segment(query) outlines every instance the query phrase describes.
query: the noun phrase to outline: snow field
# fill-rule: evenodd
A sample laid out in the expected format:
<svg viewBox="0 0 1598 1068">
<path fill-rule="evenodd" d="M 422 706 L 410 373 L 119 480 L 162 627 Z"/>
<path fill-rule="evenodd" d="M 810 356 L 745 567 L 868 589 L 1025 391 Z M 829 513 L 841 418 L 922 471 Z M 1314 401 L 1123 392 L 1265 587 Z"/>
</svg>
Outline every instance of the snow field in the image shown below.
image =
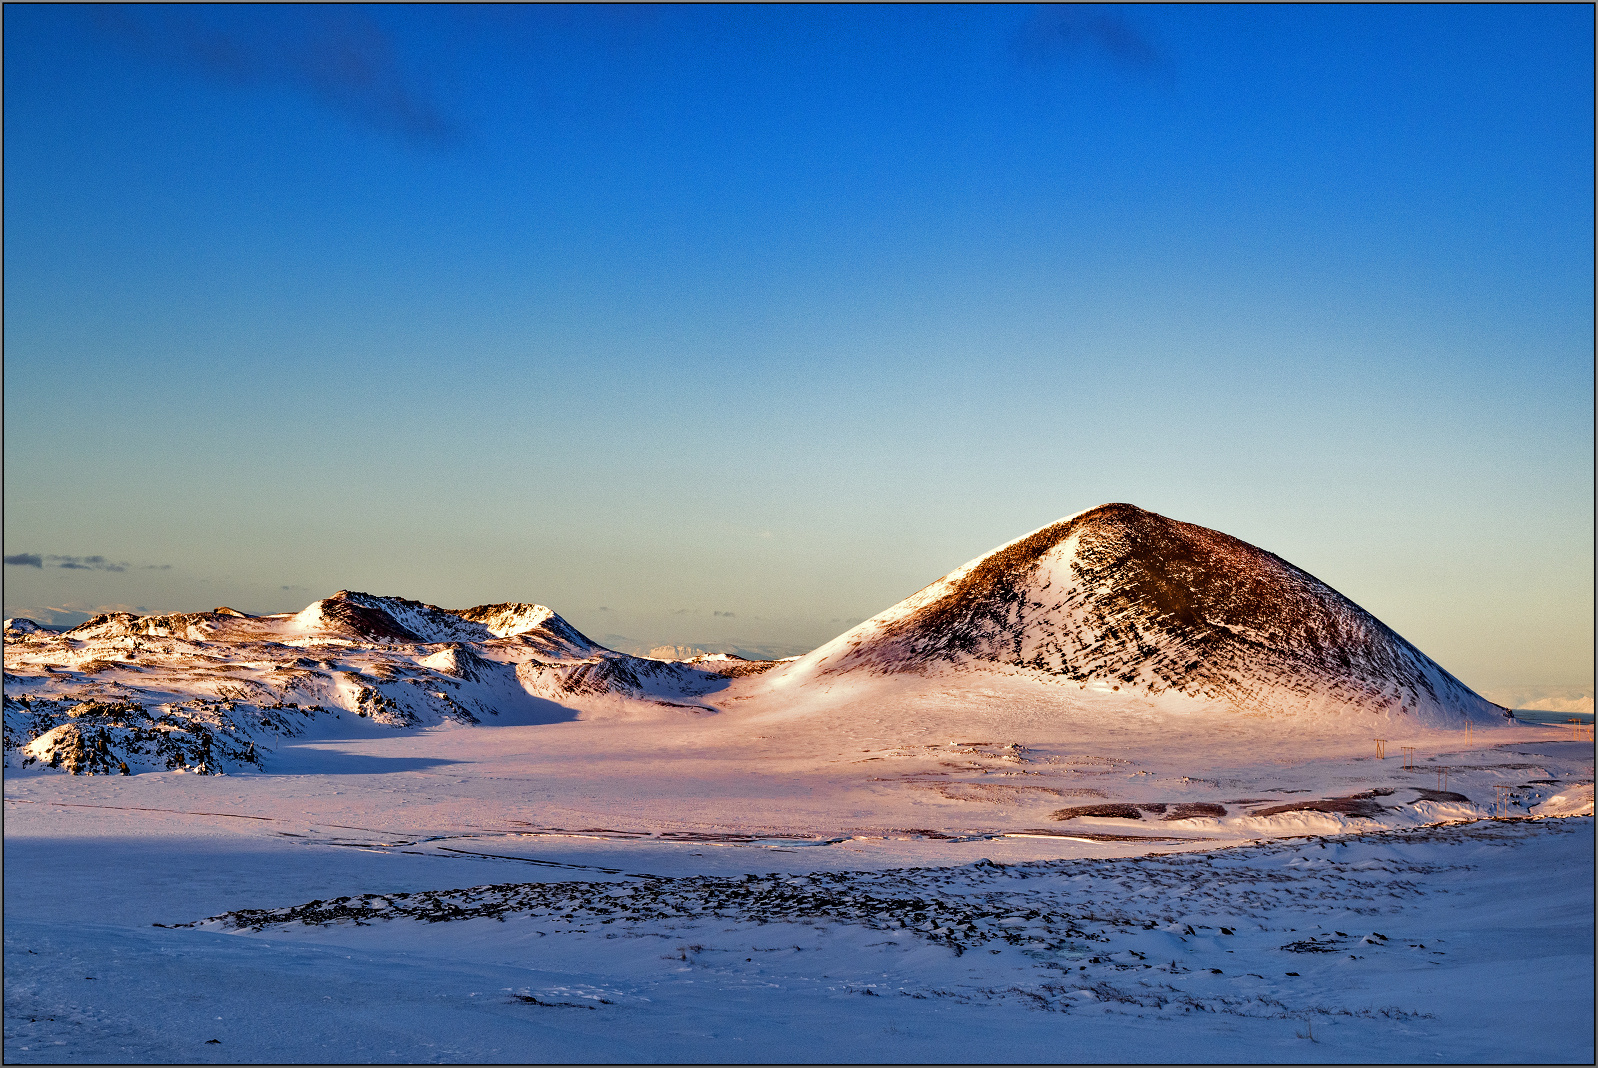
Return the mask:
<svg viewBox="0 0 1598 1068">
<path fill-rule="evenodd" d="M 481 871 L 501 880 L 512 862 L 422 857 L 215 840 L 20 838 L 21 877 L 7 880 L 7 943 L 6 1056 L 9 1062 L 112 1060 L 1154 1060 L 1582 1060 L 1592 1058 L 1592 819 L 1505 821 L 1165 856 L 823 873 L 483 884 L 468 892 L 420 888 Z M 259 902 L 266 895 L 292 910 L 241 929 L 224 920 L 178 929 L 144 926 L 181 910 Z M 329 887 L 367 888 L 358 919 Z M 314 888 L 321 905 L 293 911 L 294 891 Z"/>
</svg>

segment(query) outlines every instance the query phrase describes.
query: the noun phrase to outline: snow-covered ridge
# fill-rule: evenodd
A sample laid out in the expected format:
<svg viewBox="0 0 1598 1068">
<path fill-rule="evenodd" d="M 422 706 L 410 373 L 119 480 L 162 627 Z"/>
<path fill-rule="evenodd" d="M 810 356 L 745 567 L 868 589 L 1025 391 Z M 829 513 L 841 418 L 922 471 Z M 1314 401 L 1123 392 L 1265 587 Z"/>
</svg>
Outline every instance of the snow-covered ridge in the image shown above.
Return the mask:
<svg viewBox="0 0 1598 1068">
<path fill-rule="evenodd" d="M 341 590 L 331 597 L 313 603 L 292 618 L 293 625 L 311 632 L 324 632 L 373 642 L 428 643 L 451 641 L 482 641 L 493 636 L 486 626 L 435 606 L 397 597 L 386 597 Z"/>
<path fill-rule="evenodd" d="M 1162 517 L 1127 504 L 1108 504 L 1070 516 L 992 550 L 772 676 L 773 686 L 826 681 L 853 674 L 890 675 L 1017 669 L 1075 687 L 1144 696 L 1177 695 L 1246 712 L 1293 711 L 1416 716 L 1437 724 L 1500 720 L 1508 711 L 1481 698 L 1388 627 L 1324 583 L 1273 554 L 1219 532 Z"/>
<path fill-rule="evenodd" d="M 550 608 L 537 604 L 503 603 L 453 610 L 402 598 L 341 590 L 331 597 L 315 602 L 291 618 L 292 626 L 312 634 L 341 635 L 374 642 L 429 643 L 456 641 L 483 642 L 495 638 L 537 635 L 544 644 L 564 652 L 585 655 L 604 650 L 575 629 Z"/>
<path fill-rule="evenodd" d="M 40 763 L 78 774 L 175 768 L 214 772 L 246 765 L 259 767 L 279 739 L 300 735 L 325 719 L 349 716 L 400 729 L 446 724 L 535 723 L 589 716 L 675 716 L 715 712 L 703 697 L 769 665 L 738 660 L 696 663 L 658 661 L 605 650 L 545 606 L 510 602 L 452 611 L 404 598 L 341 591 L 292 614 L 252 617 L 225 607 L 208 612 L 144 616 L 126 613 L 102 614 L 63 634 L 46 630 L 27 620 L 6 621 L 5 746 L 6 763 Z"/>
</svg>

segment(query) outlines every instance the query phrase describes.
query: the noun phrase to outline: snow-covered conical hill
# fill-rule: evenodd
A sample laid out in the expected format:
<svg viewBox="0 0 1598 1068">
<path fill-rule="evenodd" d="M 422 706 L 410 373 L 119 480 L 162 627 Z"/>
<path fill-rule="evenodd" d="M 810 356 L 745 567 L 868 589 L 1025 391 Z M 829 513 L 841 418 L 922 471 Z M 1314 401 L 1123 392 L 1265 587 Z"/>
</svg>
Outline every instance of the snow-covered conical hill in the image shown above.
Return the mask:
<svg viewBox="0 0 1598 1068">
<path fill-rule="evenodd" d="M 1479 696 L 1358 605 L 1282 558 L 1218 531 L 1172 520 L 1127 504 L 1107 504 L 1058 521 L 982 556 L 763 680 L 768 688 L 796 695 L 868 676 L 933 676 L 947 693 L 950 674 L 1003 672 L 1061 684 L 1085 694 L 1188 700 L 1196 706 L 1250 712 L 1312 712 L 1415 716 L 1435 726 L 1500 719 L 1509 713 Z"/>
</svg>

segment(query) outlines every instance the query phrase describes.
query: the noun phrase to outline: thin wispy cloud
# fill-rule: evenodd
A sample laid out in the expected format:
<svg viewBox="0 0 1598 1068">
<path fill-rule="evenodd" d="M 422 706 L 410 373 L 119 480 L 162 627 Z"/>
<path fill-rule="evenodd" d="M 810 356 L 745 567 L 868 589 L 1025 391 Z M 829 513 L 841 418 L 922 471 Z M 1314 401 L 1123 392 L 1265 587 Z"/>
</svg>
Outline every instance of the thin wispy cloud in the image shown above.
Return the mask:
<svg viewBox="0 0 1598 1068">
<path fill-rule="evenodd" d="M 1146 71 L 1165 66 L 1168 60 L 1127 17 L 1114 9 L 1093 5 L 1069 4 L 1039 6 L 1031 12 L 1015 33 L 1012 43 L 1018 57 L 1030 63 L 1053 63 L 1069 61 L 1088 55 L 1098 55 L 1124 67 Z"/>
<path fill-rule="evenodd" d="M 436 101 L 429 81 L 403 63 L 393 38 L 376 20 L 360 8 L 270 5 L 261 9 L 188 5 L 93 5 L 89 11 L 90 22 L 104 39 L 153 61 L 226 84 L 272 86 L 307 93 L 321 103 L 382 132 L 418 144 L 439 146 L 454 139 L 459 131 Z"/>
<path fill-rule="evenodd" d="M 356 5 L 124 5 L 86 5 L 84 15 L 102 40 L 151 62 L 225 85 L 272 88 L 299 93 L 376 131 L 424 148 L 441 148 L 464 140 L 465 119 L 444 103 L 440 84 L 458 78 L 465 51 L 500 51 L 535 81 L 541 79 L 540 56 L 558 42 L 615 56 L 637 55 L 641 44 L 667 32 L 666 10 L 648 5 L 614 7 L 461 5 L 428 12 L 451 45 L 405 50 L 377 16 Z M 1121 11 L 1096 5 L 1043 5 L 1029 12 L 1009 41 L 1015 57 L 1030 64 L 1054 64 L 1096 54 L 1126 68 L 1148 71 L 1167 66 L 1166 55 Z M 696 31 L 707 44 L 731 31 L 717 19 L 698 22 Z M 771 538 L 771 531 L 750 531 L 750 536 Z"/>
</svg>

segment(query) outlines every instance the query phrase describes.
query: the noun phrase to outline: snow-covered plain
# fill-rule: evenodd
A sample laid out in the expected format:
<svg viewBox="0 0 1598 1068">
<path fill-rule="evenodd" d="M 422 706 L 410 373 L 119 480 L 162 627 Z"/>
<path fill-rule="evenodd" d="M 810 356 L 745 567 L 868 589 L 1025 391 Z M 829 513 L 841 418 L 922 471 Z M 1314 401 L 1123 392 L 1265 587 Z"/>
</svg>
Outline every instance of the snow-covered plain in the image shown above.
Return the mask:
<svg viewBox="0 0 1598 1068">
<path fill-rule="evenodd" d="M 263 821 L 130 810 L 127 801 L 261 811 L 239 795 L 190 792 L 241 781 L 171 775 L 174 785 L 73 795 L 95 810 L 50 803 L 37 778 L 7 807 L 6 1060 L 13 1063 L 69 1061 L 664 1060 L 1590 1061 L 1592 1057 L 1592 818 L 1492 821 L 1376 834 L 1304 837 L 1225 849 L 1140 845 L 1140 858 L 1075 859 L 1105 846 L 1029 839 L 838 843 L 830 846 L 576 837 L 449 839 L 466 852 L 397 848 L 394 838 L 308 820 L 286 833 Z M 309 913 L 241 917 L 171 928 L 231 911 L 315 902 Z M 326 793 L 349 786 L 359 773 L 321 778 Z M 284 821 L 296 799 L 279 798 Z"/>
<path fill-rule="evenodd" d="M 459 611 L 345 592 L 287 616 L 103 617 L 62 636 L 15 623 L 6 629 L 5 927 L 6 1061 L 680 1060 L 1589 1061 L 1593 1058 L 1593 744 L 1565 725 L 1514 723 L 1374 619 L 1291 565 L 1224 536 L 1111 505 L 1019 539 L 796 662 L 657 661 L 604 651 L 540 605 L 494 605 Z"/>
</svg>

